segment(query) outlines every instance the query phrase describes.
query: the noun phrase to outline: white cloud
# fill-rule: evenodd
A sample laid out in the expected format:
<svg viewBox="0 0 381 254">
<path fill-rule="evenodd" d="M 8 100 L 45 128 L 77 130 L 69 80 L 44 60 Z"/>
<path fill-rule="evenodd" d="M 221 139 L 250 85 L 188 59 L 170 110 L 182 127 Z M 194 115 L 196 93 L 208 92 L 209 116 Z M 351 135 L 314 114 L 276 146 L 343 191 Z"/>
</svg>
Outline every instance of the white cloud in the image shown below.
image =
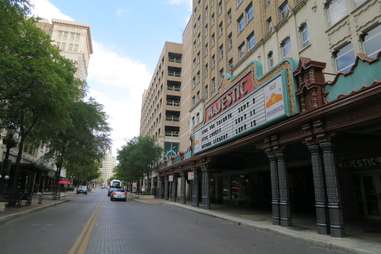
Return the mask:
<svg viewBox="0 0 381 254">
<path fill-rule="evenodd" d="M 74 20 L 71 17 L 66 15 L 62 12 L 54 5 L 47 0 L 32 0 L 29 2 L 33 5 L 32 14 L 33 16 L 37 16 L 46 19 L 50 20 L 54 18 L 57 19 L 70 20 Z"/>
<path fill-rule="evenodd" d="M 192 0 L 167 0 L 167 4 L 169 4 L 169 5 L 178 7 L 184 5 L 189 9 L 187 10 L 191 10 L 192 8 Z"/>
<path fill-rule="evenodd" d="M 129 12 L 125 9 L 118 8 L 115 12 L 115 14 L 119 17 L 125 16 L 125 15 Z"/>
<path fill-rule="evenodd" d="M 88 81 L 89 87 L 89 95 L 93 97 L 99 102 L 103 104 L 109 117 L 109 123 L 112 130 L 113 149 L 114 155 L 116 150 L 122 146 L 127 140 L 139 134 L 140 117 L 141 99 L 144 88 L 148 86 L 151 75 L 145 65 L 127 56 L 123 55 L 98 41 L 93 41 L 94 52 L 90 60 Z M 49 19 L 56 18 L 60 19 L 73 20 L 72 18 L 64 14 L 55 6 L 47 0 L 32 0 L 31 2 L 34 6 L 32 13 L 42 18 Z M 112 94 L 113 89 L 118 91 L 118 94 Z M 98 87 L 95 90 L 94 86 Z"/>
<path fill-rule="evenodd" d="M 102 93 L 94 89 L 90 89 L 90 96 L 94 97 L 101 103 L 105 105 L 105 109 L 109 116 L 109 121 L 113 130 L 112 136 L 114 151 L 126 142 L 125 141 L 139 134 L 140 118 L 141 100 L 144 89 L 149 83 L 151 75 L 145 65 L 134 60 L 126 56 L 121 55 L 98 42 L 94 42 L 94 53 L 91 58 L 89 70 L 88 84 L 96 83 L 105 88 L 110 87 L 110 91 L 113 87 L 123 91 L 123 96 Z"/>
</svg>

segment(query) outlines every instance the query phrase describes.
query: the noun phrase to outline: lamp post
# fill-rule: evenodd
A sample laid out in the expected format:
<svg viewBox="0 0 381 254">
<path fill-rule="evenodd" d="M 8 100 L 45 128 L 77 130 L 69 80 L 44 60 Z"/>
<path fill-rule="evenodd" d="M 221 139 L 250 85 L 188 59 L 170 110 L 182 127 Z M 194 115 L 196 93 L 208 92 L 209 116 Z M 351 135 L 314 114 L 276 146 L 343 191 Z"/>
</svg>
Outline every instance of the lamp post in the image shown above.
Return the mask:
<svg viewBox="0 0 381 254">
<path fill-rule="evenodd" d="M 11 164 L 9 158 L 11 149 L 17 146 L 17 140 L 16 131 L 13 129 L 7 129 L 6 134 L 3 139 L 3 143 L 6 147 L 6 151 L 2 166 L 1 170 L 0 168 L 1 175 L 3 175 L 2 179 L 0 179 L 2 188 L 2 191 L 5 192 L 8 187 L 10 176 L 10 172 Z M 16 181 L 16 178 L 12 180 Z"/>
</svg>

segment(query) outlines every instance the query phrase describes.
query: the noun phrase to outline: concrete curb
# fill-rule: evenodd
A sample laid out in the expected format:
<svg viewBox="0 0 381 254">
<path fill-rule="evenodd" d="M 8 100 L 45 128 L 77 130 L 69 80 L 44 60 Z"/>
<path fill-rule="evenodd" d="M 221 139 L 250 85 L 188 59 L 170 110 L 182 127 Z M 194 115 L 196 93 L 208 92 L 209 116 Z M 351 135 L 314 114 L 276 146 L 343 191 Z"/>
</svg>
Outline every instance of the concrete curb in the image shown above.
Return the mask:
<svg viewBox="0 0 381 254">
<path fill-rule="evenodd" d="M 375 254 L 379 253 L 379 248 L 373 246 L 370 248 L 365 248 L 359 245 L 359 240 L 348 237 L 342 238 L 334 238 L 330 236 L 320 235 L 317 233 L 310 231 L 298 231 L 285 227 L 277 226 L 263 222 L 259 222 L 228 215 L 223 213 L 197 208 L 182 204 L 166 201 L 162 201 L 162 203 L 169 205 L 175 206 L 195 212 L 217 218 L 236 223 L 239 225 L 244 225 L 256 228 L 258 230 L 276 233 L 280 235 L 291 237 L 295 239 L 302 240 L 310 242 L 315 245 L 329 250 L 333 250 L 344 251 L 345 253 L 362 254 Z M 364 245 L 368 244 L 363 241 L 360 245 Z"/>
<path fill-rule="evenodd" d="M 47 208 L 56 206 L 64 203 L 70 201 L 69 199 L 65 199 L 65 200 L 58 201 L 54 203 L 44 205 L 26 210 L 3 216 L 0 216 L 0 225 L 4 224 L 9 221 L 27 214 L 33 213 Z"/>
</svg>

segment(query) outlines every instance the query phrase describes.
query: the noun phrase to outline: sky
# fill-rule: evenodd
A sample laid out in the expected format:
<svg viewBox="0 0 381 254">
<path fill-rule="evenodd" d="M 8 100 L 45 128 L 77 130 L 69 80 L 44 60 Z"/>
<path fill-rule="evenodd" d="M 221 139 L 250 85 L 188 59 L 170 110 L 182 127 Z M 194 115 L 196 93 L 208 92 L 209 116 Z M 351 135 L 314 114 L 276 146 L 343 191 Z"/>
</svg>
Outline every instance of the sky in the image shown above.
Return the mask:
<svg viewBox="0 0 381 254">
<path fill-rule="evenodd" d="M 93 97 L 104 106 L 112 132 L 111 136 L 113 143 L 112 151 L 115 156 L 117 150 L 131 138 L 139 135 L 141 101 L 143 92 L 148 86 L 165 41 L 181 42 L 183 31 L 191 13 L 191 0 L 67 0 L 30 0 L 33 6 L 32 14 L 49 20 L 53 18 L 71 20 L 90 25 L 94 52 L 91 56 L 88 73 L 89 96 Z"/>
</svg>

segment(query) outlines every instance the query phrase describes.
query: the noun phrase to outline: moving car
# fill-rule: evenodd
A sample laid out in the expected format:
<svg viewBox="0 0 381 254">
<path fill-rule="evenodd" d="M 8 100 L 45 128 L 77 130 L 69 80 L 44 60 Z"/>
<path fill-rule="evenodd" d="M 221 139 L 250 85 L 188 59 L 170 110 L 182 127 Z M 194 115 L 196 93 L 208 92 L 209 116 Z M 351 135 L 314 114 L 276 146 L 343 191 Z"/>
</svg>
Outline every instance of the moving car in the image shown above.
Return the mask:
<svg viewBox="0 0 381 254">
<path fill-rule="evenodd" d="M 87 194 L 88 190 L 87 186 L 85 185 L 80 185 L 77 189 L 76 193 L 78 194 L 83 193 L 83 194 Z"/>
<path fill-rule="evenodd" d="M 121 189 L 120 187 L 114 187 L 110 186 L 108 190 L 108 196 L 110 196 L 113 191 Z"/>
<path fill-rule="evenodd" d="M 111 194 L 110 200 L 112 201 L 117 200 L 127 201 L 127 193 L 124 189 L 120 188 L 119 189 L 115 189 Z"/>
</svg>

